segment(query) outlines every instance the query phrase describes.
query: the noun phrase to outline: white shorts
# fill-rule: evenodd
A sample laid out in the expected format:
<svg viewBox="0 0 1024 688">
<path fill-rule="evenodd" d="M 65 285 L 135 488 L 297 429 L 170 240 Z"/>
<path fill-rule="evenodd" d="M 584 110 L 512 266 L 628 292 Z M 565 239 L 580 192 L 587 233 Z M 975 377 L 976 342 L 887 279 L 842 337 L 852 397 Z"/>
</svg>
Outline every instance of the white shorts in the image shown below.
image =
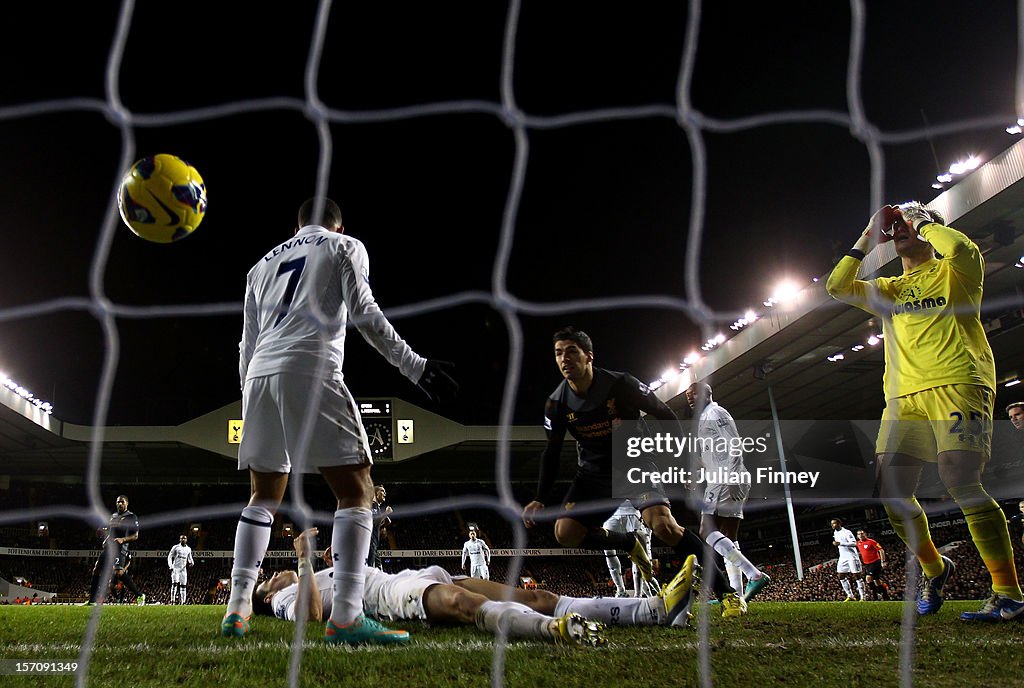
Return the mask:
<svg viewBox="0 0 1024 688">
<path fill-rule="evenodd" d="M 383 620 L 426 620 L 427 616 L 423 603 L 423 593 L 432 585 L 453 583 L 451 575 L 440 566 L 431 566 L 423 569 L 405 570 L 397 574 L 388 574 L 376 569 L 366 568 L 364 602 L 364 612 Z"/>
<path fill-rule="evenodd" d="M 480 565 L 476 565 L 471 567 L 470 577 L 486 580 L 489 580 L 489 568 L 485 563 Z"/>
<path fill-rule="evenodd" d="M 367 437 L 362 425 L 355 401 L 343 383 L 334 380 L 321 382 L 306 376 L 278 374 L 247 380 L 243 390 L 243 428 L 238 456 L 239 470 L 250 468 L 261 472 L 288 473 L 294 469 L 302 473 L 315 473 L 319 467 L 372 463 Z M 312 419 L 308 443 L 303 443 L 306 419 Z"/>
<path fill-rule="evenodd" d="M 623 515 L 614 515 L 608 518 L 603 524 L 603 528 L 611 532 L 626 534 L 635 532 L 642 527 L 642 520 L 634 514 L 625 514 Z"/>
<path fill-rule="evenodd" d="M 743 519 L 743 508 L 747 500 L 751 487 L 749 483 L 726 484 L 722 483 L 708 485 L 705 490 L 702 513 Z"/>
<path fill-rule="evenodd" d="M 837 564 L 837 573 L 861 573 L 862 569 L 861 561 L 857 558 L 840 558 Z"/>
<path fill-rule="evenodd" d="M 180 570 L 171 568 L 171 583 L 176 584 L 187 585 L 187 569 L 182 569 Z"/>
</svg>

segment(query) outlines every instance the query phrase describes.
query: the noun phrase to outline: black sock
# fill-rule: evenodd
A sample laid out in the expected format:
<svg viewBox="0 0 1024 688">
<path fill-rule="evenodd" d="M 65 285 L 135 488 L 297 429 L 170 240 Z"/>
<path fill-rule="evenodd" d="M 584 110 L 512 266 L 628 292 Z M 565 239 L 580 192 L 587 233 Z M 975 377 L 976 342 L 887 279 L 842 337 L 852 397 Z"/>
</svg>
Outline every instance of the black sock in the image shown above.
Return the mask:
<svg viewBox="0 0 1024 688">
<path fill-rule="evenodd" d="M 94 571 L 90 586 L 89 601 L 94 603 L 99 601 L 98 591 L 100 580 L 100 574 L 98 571 Z"/>
<path fill-rule="evenodd" d="M 119 578 L 126 588 L 138 597 L 143 594 L 131 576 L 126 570 L 120 574 Z"/>
<path fill-rule="evenodd" d="M 602 528 L 590 529 L 578 546 L 581 548 L 595 550 L 618 550 L 627 553 L 631 552 L 636 542 L 636 538 L 632 533 L 626 534 L 614 532 L 610 532 Z"/>
<path fill-rule="evenodd" d="M 704 570 L 704 580 L 710 583 L 715 594 L 719 599 L 725 594 L 735 592 L 729 584 L 727 576 L 718 564 L 713 552 L 705 561 L 705 543 L 689 529 L 684 529 L 683 537 L 673 546 L 673 550 L 684 559 L 693 553 L 701 563 Z"/>
</svg>

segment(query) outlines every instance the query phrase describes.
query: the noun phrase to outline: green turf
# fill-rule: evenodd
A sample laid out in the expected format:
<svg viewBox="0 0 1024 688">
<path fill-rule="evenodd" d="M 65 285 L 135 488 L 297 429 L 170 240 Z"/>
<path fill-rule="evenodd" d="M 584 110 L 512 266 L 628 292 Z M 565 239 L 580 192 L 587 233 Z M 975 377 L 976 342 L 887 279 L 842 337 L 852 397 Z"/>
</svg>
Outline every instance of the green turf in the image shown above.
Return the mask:
<svg viewBox="0 0 1024 688">
<path fill-rule="evenodd" d="M 899 685 L 900 603 L 757 603 L 742 620 L 727 623 L 712 615 L 710 642 L 714 683 L 726 687 L 779 685 L 846 688 Z M 242 640 L 222 639 L 217 632 L 224 607 L 104 607 L 86 685 L 134 688 L 180 686 L 286 686 L 294 625 L 273 619 L 257 618 L 252 635 Z M 696 633 L 666 628 L 613 628 L 608 630 L 609 646 L 601 649 L 561 648 L 538 642 L 512 642 L 507 649 L 504 678 L 506 686 L 699 686 Z M 329 648 L 320 643 L 322 628 L 309 626 L 301 664 L 300 685 L 417 687 L 491 685 L 492 637 L 474 628 L 428 628 L 412 623 L 413 640 L 409 646 L 393 648 Z M 919 620 L 914 651 L 914 683 L 925 688 L 1022 685 L 1019 659 L 1024 655 L 1024 622 L 967 625 L 956 619 L 960 611 L 977 608 L 977 602 L 947 602 L 939 615 Z M 0 607 L 0 659 L 45 660 L 77 660 L 91 608 L 38 606 L 34 607 Z M 0 675 L 0 686 L 75 686 L 74 676 L 24 677 Z"/>
</svg>

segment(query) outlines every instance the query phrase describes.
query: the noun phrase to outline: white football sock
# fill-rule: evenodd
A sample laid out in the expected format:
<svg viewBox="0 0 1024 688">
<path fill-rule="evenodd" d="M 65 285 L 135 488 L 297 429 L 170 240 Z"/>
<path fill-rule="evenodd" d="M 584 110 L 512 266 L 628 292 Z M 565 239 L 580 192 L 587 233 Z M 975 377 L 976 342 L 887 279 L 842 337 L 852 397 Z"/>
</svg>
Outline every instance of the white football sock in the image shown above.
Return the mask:
<svg viewBox="0 0 1024 688">
<path fill-rule="evenodd" d="M 718 553 L 724 558 L 727 563 L 731 563 L 742 571 L 749 578 L 753 579 L 758 578 L 762 575 L 760 570 L 749 561 L 739 550 L 731 540 L 719 531 L 714 531 L 707 536 L 706 541 Z M 739 593 L 742 594 L 742 590 L 738 590 Z"/>
<path fill-rule="evenodd" d="M 238 613 L 245 617 L 250 616 L 252 611 L 252 594 L 261 564 L 270 540 L 274 516 L 269 510 L 261 506 L 246 506 L 242 512 L 236 530 L 234 545 L 234 556 L 231 574 L 231 589 L 227 607 L 227 613 Z"/>
<path fill-rule="evenodd" d="M 729 581 L 731 587 L 742 596 L 744 591 L 743 574 L 742 570 L 728 560 L 725 563 L 725 568 Z"/>
<path fill-rule="evenodd" d="M 476 625 L 481 629 L 496 634 L 502 632 L 511 638 L 552 639 L 551 623 L 553 618 L 539 613 L 527 606 L 516 602 L 487 601 L 481 605 L 476 614 Z"/>
<path fill-rule="evenodd" d="M 853 591 L 848 579 L 847 578 L 843 578 L 839 580 L 841 580 L 841 584 L 848 598 L 849 597 L 853 597 Z"/>
<path fill-rule="evenodd" d="M 187 600 L 187 589 L 185 585 L 179 585 L 179 594 L 180 604 L 185 604 Z"/>
<path fill-rule="evenodd" d="M 559 617 L 572 612 L 578 613 L 582 616 L 609 625 L 661 625 L 666 615 L 663 599 L 659 597 L 639 598 L 579 598 L 560 596 L 554 610 L 554 616 Z"/>
<path fill-rule="evenodd" d="M 634 596 L 639 598 L 649 594 L 650 587 L 640 574 L 635 563 L 632 566 L 632 572 L 634 583 Z M 651 547 L 650 538 L 645 530 L 639 529 L 633 532 L 643 545 L 647 554 L 649 559 L 653 562 L 654 560 Z M 646 594 L 645 589 L 648 591 Z"/>
<path fill-rule="evenodd" d="M 606 562 L 610 576 L 614 583 L 617 593 L 624 592 L 625 588 L 622 576 L 621 565 L 620 561 L 615 550 L 605 550 Z"/>
<path fill-rule="evenodd" d="M 863 579 L 857 579 L 856 582 L 857 588 L 859 595 L 860 600 L 866 600 L 866 594 L 865 583 Z"/>
<path fill-rule="evenodd" d="M 363 612 L 363 599 L 365 584 L 365 575 L 364 566 L 371 539 L 372 515 L 370 509 L 359 507 L 337 510 L 334 515 L 332 539 L 333 565 L 333 603 L 330 619 L 336 626 L 344 626 L 353 622 Z"/>
</svg>

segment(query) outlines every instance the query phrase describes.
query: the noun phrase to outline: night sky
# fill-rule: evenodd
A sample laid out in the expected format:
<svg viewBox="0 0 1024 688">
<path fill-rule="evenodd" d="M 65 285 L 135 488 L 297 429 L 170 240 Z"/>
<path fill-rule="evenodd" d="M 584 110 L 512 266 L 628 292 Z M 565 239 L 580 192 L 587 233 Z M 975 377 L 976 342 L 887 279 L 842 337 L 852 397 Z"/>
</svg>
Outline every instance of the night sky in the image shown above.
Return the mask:
<svg viewBox="0 0 1024 688">
<path fill-rule="evenodd" d="M 302 1 L 268 9 L 238 2 L 194 5 L 155 1 L 136 3 L 117 81 L 120 102 L 136 117 L 133 159 L 165 151 L 186 158 L 202 172 L 210 196 L 207 217 L 194 235 L 174 245 L 147 244 L 118 223 L 101 280 L 101 297 L 122 306 L 231 304 L 214 315 L 117 318 L 119 353 L 109 423 L 175 425 L 238 399 L 237 354 L 245 274 L 252 264 L 294 229 L 296 208 L 315 191 L 320 139 L 299 105 L 318 5 Z M 528 156 L 505 285 L 511 297 L 532 307 L 614 296 L 687 296 L 685 262 L 693 201 L 695 155 L 686 132 L 666 110 L 675 107 L 690 9 L 686 3 L 524 2 L 518 15 L 513 81 L 515 105 L 528 119 Z M 332 3 L 317 82 L 318 98 L 334 112 L 352 114 L 432 103 L 473 101 L 476 112 L 331 124 L 330 195 L 342 205 L 347 231 L 368 246 L 373 290 L 385 312 L 453 294 L 490 292 L 516 152 L 514 132 L 495 111 L 502 98 L 502 57 L 508 10 L 505 2 L 475 1 L 440 3 Z M 699 296 L 727 323 L 768 296 L 781 276 L 807 283 L 852 243 L 872 212 L 869 151 L 848 127 L 847 74 L 854 3 L 703 3 L 689 101 L 699 122 L 706 170 Z M 91 296 L 90 273 L 121 176 L 122 133 L 104 111 L 106 70 L 121 8 L 117 1 L 57 7 L 21 2 L 6 8 L 0 95 L 0 209 L 4 270 L 0 272 L 0 369 L 52 404 L 59 419 L 90 424 L 105 351 L 96 314 L 52 302 Z M 867 3 L 860 91 L 866 117 L 881 133 L 912 135 L 884 146 L 884 201 L 931 200 L 935 175 L 971 153 L 987 160 L 1016 141 L 1002 129 L 1015 119 L 1018 8 L 1009 0 L 989 2 Z M 419 354 L 454 361 L 464 390 L 458 402 L 437 409 L 350 330 L 345 375 L 356 397 L 398 396 L 470 425 L 497 423 L 510 347 L 505 314 L 481 300 L 457 307 L 393 320 Z M 566 323 L 588 330 L 595 340 L 598 364 L 651 380 L 703 342 L 708 330 L 673 308 L 563 308 L 561 313 L 516 315 L 525 339 L 515 422 L 538 423 L 544 398 L 559 380 L 549 336 Z M 154 125 L 152 115 L 279 97 L 291 107 L 247 110 L 210 120 Z M 557 116 L 603 109 L 660 106 L 655 115 L 554 127 Z M 783 112 L 828 113 L 809 123 L 774 123 L 725 132 L 744 118 Z M 18 106 L 76 98 L 72 109 L 24 117 Z"/>
</svg>

